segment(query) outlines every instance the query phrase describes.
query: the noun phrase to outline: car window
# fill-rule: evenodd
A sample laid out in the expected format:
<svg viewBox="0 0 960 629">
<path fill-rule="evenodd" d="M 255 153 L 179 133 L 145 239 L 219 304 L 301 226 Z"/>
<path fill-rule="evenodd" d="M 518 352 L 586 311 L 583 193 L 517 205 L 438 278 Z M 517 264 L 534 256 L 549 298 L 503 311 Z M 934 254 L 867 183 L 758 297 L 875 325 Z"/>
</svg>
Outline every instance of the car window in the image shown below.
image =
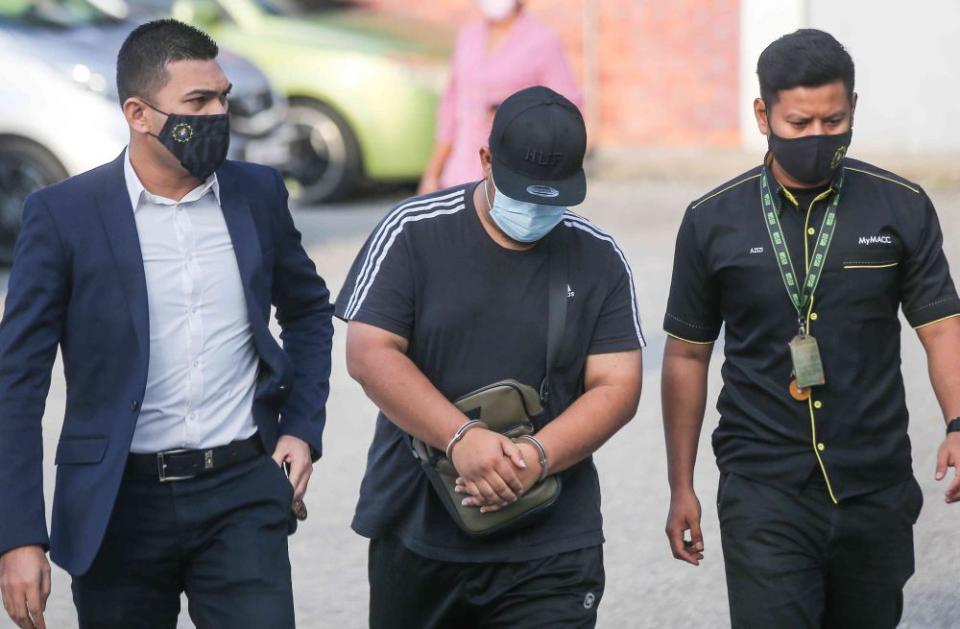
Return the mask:
<svg viewBox="0 0 960 629">
<path fill-rule="evenodd" d="M 162 16 L 169 16 L 173 10 L 174 0 L 134 0 L 126 3 L 130 16 L 137 16 L 142 15 L 147 17 Z"/>
<path fill-rule="evenodd" d="M 144 22 L 156 19 L 174 17 L 181 20 L 190 21 L 202 16 L 207 20 L 226 21 L 232 22 L 232 18 L 219 0 L 195 0 L 180 2 L 176 0 L 115 0 L 124 6 L 127 20 L 135 22 Z"/>
<path fill-rule="evenodd" d="M 6 0 L 0 3 L 0 19 L 9 20 L 41 25 L 71 27 L 92 24 L 98 24 L 116 22 L 117 18 L 102 10 L 88 0 Z"/>
<path fill-rule="evenodd" d="M 297 15 L 321 10 L 343 8 L 346 6 L 352 6 L 357 3 L 353 0 L 256 0 L 256 4 L 265 12 L 272 15 Z"/>
</svg>

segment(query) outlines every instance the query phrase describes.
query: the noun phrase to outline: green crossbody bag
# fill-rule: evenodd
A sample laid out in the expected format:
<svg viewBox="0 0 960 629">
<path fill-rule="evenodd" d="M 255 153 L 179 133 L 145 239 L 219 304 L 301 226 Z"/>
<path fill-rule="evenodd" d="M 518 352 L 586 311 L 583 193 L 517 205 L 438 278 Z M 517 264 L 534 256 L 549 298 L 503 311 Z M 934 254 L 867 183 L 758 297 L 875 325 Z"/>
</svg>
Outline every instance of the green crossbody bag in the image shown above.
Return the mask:
<svg viewBox="0 0 960 629">
<path fill-rule="evenodd" d="M 485 386 L 458 399 L 454 403 L 468 418 L 483 421 L 489 429 L 514 439 L 523 435 L 533 435 L 536 431 L 533 418 L 543 413 L 551 394 L 550 378 L 557 364 L 566 325 L 567 293 L 566 263 L 553 243 L 549 243 L 549 277 L 546 374 L 539 391 L 532 386 L 508 379 Z M 559 475 L 550 475 L 537 483 L 515 502 L 498 511 L 482 514 L 478 508 L 462 506 L 463 495 L 455 492 L 457 471 L 444 453 L 415 438 L 411 438 L 412 448 L 431 484 L 451 517 L 464 532 L 475 537 L 490 536 L 534 524 L 557 500 L 563 487 Z"/>
</svg>

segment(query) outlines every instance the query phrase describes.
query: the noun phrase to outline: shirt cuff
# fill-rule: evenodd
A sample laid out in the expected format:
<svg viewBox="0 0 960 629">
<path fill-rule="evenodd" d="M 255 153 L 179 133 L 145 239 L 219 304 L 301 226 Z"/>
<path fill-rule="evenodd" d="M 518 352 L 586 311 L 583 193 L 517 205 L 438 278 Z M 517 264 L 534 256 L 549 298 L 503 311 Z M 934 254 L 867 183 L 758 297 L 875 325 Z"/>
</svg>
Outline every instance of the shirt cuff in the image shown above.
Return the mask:
<svg viewBox="0 0 960 629">
<path fill-rule="evenodd" d="M 606 354 L 631 351 L 644 348 L 646 343 L 641 343 L 639 339 L 636 335 L 631 336 L 617 339 L 607 339 L 593 342 L 588 349 L 588 355 Z"/>
<path fill-rule="evenodd" d="M 946 295 L 918 308 L 908 310 L 904 307 L 904 315 L 913 328 L 918 328 L 960 314 L 960 299 L 955 295 Z"/>
<path fill-rule="evenodd" d="M 355 321 L 371 325 L 408 339 L 412 331 L 410 325 L 383 314 L 371 311 L 365 307 L 351 317 L 346 317 L 344 312 L 339 307 L 336 313 L 336 317 L 346 322 Z"/>
<path fill-rule="evenodd" d="M 700 324 L 667 312 L 664 319 L 664 331 L 669 335 L 684 341 L 701 344 L 713 343 L 718 337 L 720 329 L 720 325 L 712 326 Z"/>
</svg>

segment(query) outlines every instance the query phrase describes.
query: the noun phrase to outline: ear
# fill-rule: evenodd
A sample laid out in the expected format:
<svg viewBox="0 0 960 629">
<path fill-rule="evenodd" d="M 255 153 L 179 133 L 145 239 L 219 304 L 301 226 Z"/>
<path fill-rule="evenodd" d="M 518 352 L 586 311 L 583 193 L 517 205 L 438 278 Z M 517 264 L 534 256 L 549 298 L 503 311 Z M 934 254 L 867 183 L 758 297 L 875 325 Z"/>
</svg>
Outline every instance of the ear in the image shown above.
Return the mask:
<svg viewBox="0 0 960 629">
<path fill-rule="evenodd" d="M 134 133 L 146 134 L 150 132 L 147 109 L 148 109 L 140 99 L 134 97 L 130 97 L 123 103 L 122 108 L 125 117 L 129 126 Z"/>
<path fill-rule="evenodd" d="M 855 91 L 851 97 L 850 122 L 850 126 L 852 129 L 854 123 L 856 106 L 858 101 L 858 95 Z"/>
<path fill-rule="evenodd" d="M 766 105 L 762 98 L 756 98 L 754 102 L 754 112 L 759 131 L 765 136 L 769 136 L 770 129 Z"/>
<path fill-rule="evenodd" d="M 479 149 L 479 155 L 484 178 L 490 178 L 492 167 L 492 155 L 488 147 L 484 146 Z"/>
</svg>

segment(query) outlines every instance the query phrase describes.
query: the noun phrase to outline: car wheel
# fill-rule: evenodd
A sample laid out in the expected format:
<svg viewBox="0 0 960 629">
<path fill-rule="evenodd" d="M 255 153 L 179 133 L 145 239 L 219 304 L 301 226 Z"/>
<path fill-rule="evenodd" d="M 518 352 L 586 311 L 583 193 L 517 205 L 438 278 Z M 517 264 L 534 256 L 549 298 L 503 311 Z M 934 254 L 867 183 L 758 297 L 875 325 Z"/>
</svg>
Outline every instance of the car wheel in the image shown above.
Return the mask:
<svg viewBox="0 0 960 629">
<path fill-rule="evenodd" d="M 8 265 L 12 262 L 14 245 L 19 232 L 24 201 L 29 194 L 38 189 L 65 179 L 69 175 L 58 160 L 44 148 L 24 138 L 6 137 L 0 139 L 0 264 Z"/>
<path fill-rule="evenodd" d="M 362 163 L 358 144 L 348 124 L 331 108 L 312 99 L 290 99 L 286 120 L 294 130 L 295 136 L 291 144 L 291 158 L 289 170 L 285 174 L 296 182 L 291 193 L 302 203 L 312 203 L 342 199 L 353 191 L 362 178 Z"/>
</svg>

